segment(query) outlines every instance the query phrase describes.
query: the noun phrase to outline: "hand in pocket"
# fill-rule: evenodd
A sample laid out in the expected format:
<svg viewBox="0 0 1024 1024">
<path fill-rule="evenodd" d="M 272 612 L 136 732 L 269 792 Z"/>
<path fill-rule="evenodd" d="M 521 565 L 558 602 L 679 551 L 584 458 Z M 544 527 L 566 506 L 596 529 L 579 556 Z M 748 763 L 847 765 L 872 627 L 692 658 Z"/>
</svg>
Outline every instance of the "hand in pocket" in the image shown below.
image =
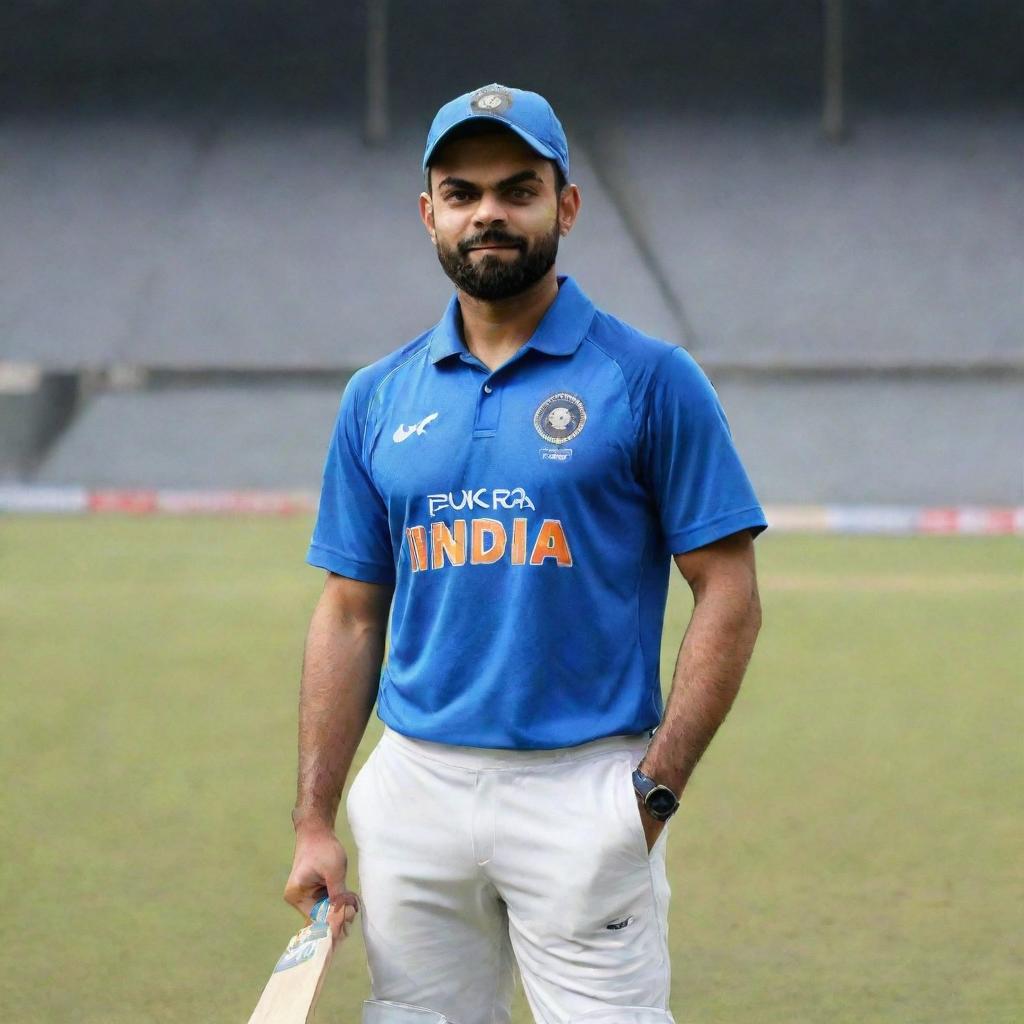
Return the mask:
<svg viewBox="0 0 1024 1024">
<path fill-rule="evenodd" d="M 638 795 L 636 798 L 639 812 L 645 835 L 648 853 L 650 853 L 662 831 L 665 828 L 666 822 L 660 821 L 652 817 L 647 810 L 643 802 Z"/>
</svg>

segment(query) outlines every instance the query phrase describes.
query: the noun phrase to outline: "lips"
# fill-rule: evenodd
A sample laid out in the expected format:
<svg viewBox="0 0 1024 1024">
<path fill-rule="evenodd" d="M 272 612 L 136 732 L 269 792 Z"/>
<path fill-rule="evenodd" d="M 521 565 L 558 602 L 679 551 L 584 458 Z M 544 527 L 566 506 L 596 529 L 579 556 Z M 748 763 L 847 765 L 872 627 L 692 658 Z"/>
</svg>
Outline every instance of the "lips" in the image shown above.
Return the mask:
<svg viewBox="0 0 1024 1024">
<path fill-rule="evenodd" d="M 524 243 L 520 240 L 509 238 L 488 238 L 485 234 L 480 240 L 472 243 L 460 245 L 460 249 L 464 255 L 472 251 L 521 250 L 524 248 Z"/>
</svg>

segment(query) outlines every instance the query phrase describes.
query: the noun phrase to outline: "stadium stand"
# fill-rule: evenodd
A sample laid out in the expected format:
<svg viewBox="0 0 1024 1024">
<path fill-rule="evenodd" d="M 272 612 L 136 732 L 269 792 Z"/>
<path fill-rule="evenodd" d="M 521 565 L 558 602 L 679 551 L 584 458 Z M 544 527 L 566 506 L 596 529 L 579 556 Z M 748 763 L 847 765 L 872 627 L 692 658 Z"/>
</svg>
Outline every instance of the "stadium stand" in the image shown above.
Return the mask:
<svg viewBox="0 0 1024 1024">
<path fill-rule="evenodd" d="M 416 335 L 436 320 L 450 293 L 415 214 L 422 132 L 435 106 L 464 89 L 495 79 L 549 94 L 570 128 L 574 174 L 584 193 L 583 216 L 559 259 L 601 305 L 651 333 L 688 346 L 716 381 L 759 490 L 768 502 L 1019 503 L 1024 369 L 1024 135 L 1020 5 L 848 3 L 848 125 L 844 144 L 829 144 L 819 131 L 821 35 L 817 9 L 798 0 L 747 0 L 742 4 L 547 0 L 487 9 L 487 19 L 440 17 L 441 5 L 389 0 L 389 140 L 372 148 L 363 142 L 367 94 L 368 5 L 194 0 L 171 6 L 150 0 L 15 1 L 0 11 L 0 470 L 0 480 L 83 487 L 315 487 L 343 375 Z"/>
<path fill-rule="evenodd" d="M 340 396 L 340 388 L 271 386 L 260 388 L 211 388 L 102 394 L 88 405 L 73 428 L 61 439 L 33 480 L 46 485 L 74 485 L 86 482 L 95 487 L 317 488 Z"/>
<path fill-rule="evenodd" d="M 765 500 L 1012 501 L 1020 486 L 1015 447 L 997 439 L 1020 436 L 1019 376 L 992 390 L 991 381 L 767 378 L 751 383 L 743 369 L 797 370 L 1020 366 L 1024 268 L 1017 198 L 1022 186 L 1009 165 L 1014 148 L 992 144 L 997 132 L 967 122 L 941 133 L 920 120 L 865 127 L 865 141 L 825 148 L 807 122 L 726 124 L 679 118 L 637 122 L 614 139 L 574 141 L 575 167 L 586 205 L 578 229 L 565 245 L 563 263 L 603 305 L 655 334 L 688 344 L 716 379 Z M 23 299 L 3 340 L 6 358 L 66 371 L 116 365 L 211 370 L 355 369 L 418 333 L 437 318 L 449 292 L 415 216 L 418 144 L 409 138 L 381 150 L 366 148 L 353 126 L 235 123 L 210 132 L 122 121 L 42 130 L 38 124 L 2 131 L 10 168 L 3 186 L 17 228 L 0 243 L 5 273 Z M 40 484 L 315 487 L 338 390 L 299 386 L 96 393 L 30 476 Z M 904 451 L 905 458 L 878 465 L 877 451 Z M 658 283 L 666 283 L 684 316 L 679 320 Z M 56 146 L 63 158 L 41 175 Z"/>
<path fill-rule="evenodd" d="M 782 376 L 768 381 L 729 373 L 714 378 L 761 499 L 770 502 L 897 502 L 946 505 L 965 501 L 999 504 L 1010 501 L 1020 485 L 1019 448 L 1011 439 L 1024 436 L 1024 411 L 1018 382 L 1011 380 L 808 378 Z M 268 385 L 260 387 L 204 387 L 101 394 L 87 404 L 73 428 L 63 435 L 32 480 L 51 486 L 222 488 L 316 489 L 342 387 Z"/>
<path fill-rule="evenodd" d="M 772 365 L 852 366 L 1020 364 L 1024 362 L 1024 174 L 1024 122 L 1014 114 L 876 115 L 859 120 L 854 138 L 840 147 L 825 144 L 809 119 L 741 116 L 706 118 L 643 113 L 619 125 L 601 144 L 616 188 L 631 199 L 638 230 L 646 237 L 693 329 L 692 346 L 707 360 Z"/>
<path fill-rule="evenodd" d="M 0 207 L 9 212 L 9 229 L 0 234 L 0 271 L 17 299 L 0 333 L 0 358 L 66 370 L 120 364 L 161 367 L 357 368 L 416 336 L 438 319 L 451 292 L 418 219 L 421 142 L 409 136 L 383 149 L 368 148 L 356 127 L 318 118 L 292 124 L 227 118 L 167 125 L 116 118 L 8 122 L 0 130 Z M 574 174 L 586 195 L 586 215 L 565 246 L 565 269 L 579 275 L 596 299 L 657 334 L 680 340 L 674 321 L 579 146 L 574 148 Z"/>
<path fill-rule="evenodd" d="M 893 503 L 913 505 L 954 505 L 962 503 L 1008 505 L 1021 501 L 1021 439 L 1024 435 L 1024 391 L 1019 377 L 1001 375 L 924 377 L 860 375 L 784 375 L 765 377 L 731 374 L 713 375 L 752 479 L 764 501 L 783 503 Z"/>
</svg>

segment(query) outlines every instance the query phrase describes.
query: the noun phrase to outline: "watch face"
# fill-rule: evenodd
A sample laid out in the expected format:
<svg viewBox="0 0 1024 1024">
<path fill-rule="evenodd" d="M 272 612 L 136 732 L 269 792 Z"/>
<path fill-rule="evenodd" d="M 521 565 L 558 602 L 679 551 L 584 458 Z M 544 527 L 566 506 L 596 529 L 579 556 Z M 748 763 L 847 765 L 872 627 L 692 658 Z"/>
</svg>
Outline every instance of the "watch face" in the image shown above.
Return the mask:
<svg viewBox="0 0 1024 1024">
<path fill-rule="evenodd" d="M 647 804 L 652 813 L 666 815 L 671 814 L 675 809 L 677 805 L 677 801 L 671 792 L 664 788 L 659 787 L 653 790 L 649 795 L 647 799 Z"/>
</svg>

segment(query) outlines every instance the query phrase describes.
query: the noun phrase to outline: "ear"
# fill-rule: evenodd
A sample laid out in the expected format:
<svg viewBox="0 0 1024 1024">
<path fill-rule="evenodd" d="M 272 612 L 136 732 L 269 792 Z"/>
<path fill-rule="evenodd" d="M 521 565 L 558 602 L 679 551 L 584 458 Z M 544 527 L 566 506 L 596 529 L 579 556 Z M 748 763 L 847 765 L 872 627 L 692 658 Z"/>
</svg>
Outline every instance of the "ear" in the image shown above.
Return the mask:
<svg viewBox="0 0 1024 1024">
<path fill-rule="evenodd" d="M 558 211 L 559 233 L 563 237 L 569 234 L 578 217 L 582 202 L 580 192 L 576 184 L 567 184 L 562 190 L 558 200 Z"/>
<path fill-rule="evenodd" d="M 436 233 L 435 228 L 432 202 L 430 197 L 425 191 L 419 195 L 419 210 L 421 219 L 432 242 L 436 245 Z"/>
</svg>

